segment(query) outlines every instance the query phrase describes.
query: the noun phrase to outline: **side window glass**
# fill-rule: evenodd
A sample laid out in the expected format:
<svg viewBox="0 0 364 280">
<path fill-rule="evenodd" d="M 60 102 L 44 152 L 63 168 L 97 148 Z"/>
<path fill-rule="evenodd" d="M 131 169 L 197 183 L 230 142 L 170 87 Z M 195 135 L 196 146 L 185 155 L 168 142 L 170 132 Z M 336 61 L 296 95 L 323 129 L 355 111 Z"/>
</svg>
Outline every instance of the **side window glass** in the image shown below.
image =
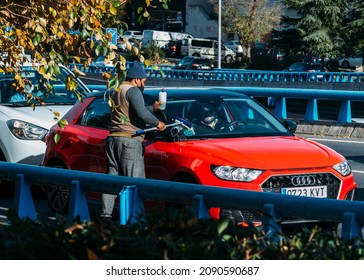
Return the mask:
<svg viewBox="0 0 364 280">
<path fill-rule="evenodd" d="M 111 111 L 107 101 L 103 97 L 101 98 L 96 98 L 88 107 L 81 118 L 78 122 L 81 125 L 95 127 L 105 129 L 109 129 L 111 125 L 110 115 Z"/>
</svg>

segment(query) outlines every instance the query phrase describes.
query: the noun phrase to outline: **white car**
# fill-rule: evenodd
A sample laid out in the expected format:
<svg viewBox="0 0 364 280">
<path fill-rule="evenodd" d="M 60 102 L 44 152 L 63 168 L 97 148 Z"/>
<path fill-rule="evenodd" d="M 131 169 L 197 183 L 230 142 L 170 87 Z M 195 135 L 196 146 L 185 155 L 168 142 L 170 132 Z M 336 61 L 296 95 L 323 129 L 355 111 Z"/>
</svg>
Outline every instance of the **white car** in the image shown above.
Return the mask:
<svg viewBox="0 0 364 280">
<path fill-rule="evenodd" d="M 122 36 L 128 39 L 129 39 L 133 38 L 138 40 L 141 41 L 143 37 L 143 33 L 142 31 L 132 30 L 126 30 L 123 34 Z"/>
<path fill-rule="evenodd" d="M 225 46 L 230 49 L 234 51 L 236 53 L 237 57 L 242 56 L 243 54 L 243 48 L 239 41 L 227 41 L 226 43 L 225 41 Z"/>
<path fill-rule="evenodd" d="M 45 142 L 45 137 L 48 131 L 56 122 L 54 113 L 58 112 L 61 118 L 73 105 L 77 99 L 74 93 L 66 90 L 66 80 L 68 75 L 73 73 L 65 67 L 60 65 L 61 73 L 57 81 L 53 81 L 54 93 L 48 96 L 44 96 L 45 91 L 42 81 L 42 75 L 35 69 L 31 67 L 22 67 L 26 71 L 21 71 L 21 75 L 31 81 L 34 86 L 28 87 L 27 92 L 31 93 L 35 96 L 42 96 L 45 106 L 40 105 L 32 98 L 29 105 L 24 95 L 16 91 L 12 86 L 14 82 L 14 76 L 8 74 L 0 73 L 0 161 L 38 165 L 41 164 L 46 147 Z M 83 94 L 88 95 L 91 91 L 82 81 L 78 80 L 78 85 L 77 90 Z M 30 105 L 34 103 L 34 110 Z"/>
<path fill-rule="evenodd" d="M 355 68 L 360 67 L 364 64 L 362 63 L 363 57 L 363 52 L 359 52 L 358 55 L 357 55 L 353 57 L 349 57 L 343 58 L 338 60 L 339 66 L 343 67 L 344 68 Z"/>
<path fill-rule="evenodd" d="M 190 56 L 204 58 L 213 60 L 217 60 L 218 56 L 218 41 L 209 39 L 201 38 L 186 38 L 182 40 L 181 51 L 181 55 L 182 57 L 186 56 Z M 222 43 L 221 50 L 221 59 L 227 63 L 233 62 L 236 58 L 236 53 L 232 50 L 228 48 Z"/>
</svg>

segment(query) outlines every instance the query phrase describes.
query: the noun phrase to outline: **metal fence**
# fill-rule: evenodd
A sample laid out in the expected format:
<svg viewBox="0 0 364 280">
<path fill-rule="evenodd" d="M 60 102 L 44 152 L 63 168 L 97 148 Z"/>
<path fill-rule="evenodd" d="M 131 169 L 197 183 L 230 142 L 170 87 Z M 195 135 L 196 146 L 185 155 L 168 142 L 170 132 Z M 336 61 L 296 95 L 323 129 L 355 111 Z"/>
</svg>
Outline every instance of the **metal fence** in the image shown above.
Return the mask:
<svg viewBox="0 0 364 280">
<path fill-rule="evenodd" d="M 14 207 L 20 218 L 37 218 L 30 188 L 31 185 L 45 185 L 68 186 L 70 190 L 68 219 L 79 217 L 82 221 L 91 219 L 87 201 L 87 192 L 119 194 L 120 204 L 120 224 L 134 223 L 136 218 L 144 211 L 143 204 L 144 200 L 168 201 L 192 206 L 198 218 L 209 218 L 209 207 L 218 207 L 228 209 L 248 209 L 262 212 L 262 221 L 264 229 L 269 235 L 281 230 L 281 223 L 284 217 L 298 218 L 300 219 L 328 221 L 342 223 L 341 237 L 346 238 L 362 237 L 361 231 L 364 226 L 364 202 L 358 201 L 341 201 L 332 199 L 310 198 L 223 188 L 223 187 L 208 186 L 157 180 L 108 175 L 88 172 L 12 163 L 0 162 L 0 179 L 14 180 L 16 184 Z"/>
<path fill-rule="evenodd" d="M 149 78 L 177 79 L 221 81 L 268 82 L 283 82 L 281 83 L 291 82 L 302 83 L 300 82 L 321 83 L 364 83 L 364 72 L 300 72 L 278 71 L 271 71 L 236 69 L 230 69 L 226 68 L 213 70 L 193 69 L 195 70 L 183 70 L 173 69 L 171 65 L 165 64 L 161 64 L 154 67 L 147 67 L 145 69 Z M 86 67 L 82 64 L 71 64 L 68 66 L 73 67 L 75 66 L 85 73 L 101 73 L 106 72 L 115 73 L 115 67 L 111 66 Z M 131 63 L 129 61 L 126 66 L 127 70 Z"/>
</svg>

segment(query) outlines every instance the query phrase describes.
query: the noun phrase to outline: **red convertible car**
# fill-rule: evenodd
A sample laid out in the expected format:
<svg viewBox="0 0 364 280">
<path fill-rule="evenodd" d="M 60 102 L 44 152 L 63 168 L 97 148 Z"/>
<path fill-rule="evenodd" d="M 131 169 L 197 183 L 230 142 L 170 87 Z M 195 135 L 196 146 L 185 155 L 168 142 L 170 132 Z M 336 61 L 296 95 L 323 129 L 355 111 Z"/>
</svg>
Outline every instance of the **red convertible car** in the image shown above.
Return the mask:
<svg viewBox="0 0 364 280">
<path fill-rule="evenodd" d="M 145 134 L 145 162 L 147 178 L 200 184 L 219 187 L 313 197 L 346 200 L 352 200 L 356 186 L 350 166 L 344 157 L 326 146 L 294 135 L 296 123 L 289 120 L 279 120 L 255 100 L 243 94 L 226 89 L 188 88 L 167 88 L 167 104 L 165 110 L 156 112 L 157 117 L 168 124 L 173 123 L 180 117 L 191 123 L 191 127 L 179 125 L 168 127 L 164 132 L 150 131 Z M 43 165 L 53 167 L 106 173 L 105 140 L 109 133 L 110 115 L 110 107 L 103 93 L 94 93 L 77 103 L 65 116 L 69 124 L 63 130 L 56 125 L 48 132 L 46 150 Z M 47 191 L 48 201 L 52 209 L 59 212 L 65 211 L 68 200 L 68 191 L 49 187 Z M 151 104 L 158 98 L 159 89 L 147 88 L 145 94 L 146 105 Z M 211 115 L 216 125 L 215 129 L 208 128 L 205 122 Z M 212 218 L 218 218 L 219 211 L 211 211 Z M 57 133 L 61 139 L 56 143 L 53 136 Z M 248 217 L 250 211 L 243 211 Z"/>
</svg>

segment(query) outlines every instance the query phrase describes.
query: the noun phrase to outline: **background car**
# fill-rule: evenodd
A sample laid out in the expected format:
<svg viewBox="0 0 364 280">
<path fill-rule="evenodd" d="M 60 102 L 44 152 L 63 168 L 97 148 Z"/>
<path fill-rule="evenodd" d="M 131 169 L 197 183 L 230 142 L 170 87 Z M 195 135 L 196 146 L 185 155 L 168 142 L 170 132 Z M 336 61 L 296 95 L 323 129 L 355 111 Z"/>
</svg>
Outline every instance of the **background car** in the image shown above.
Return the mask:
<svg viewBox="0 0 364 280">
<path fill-rule="evenodd" d="M 143 33 L 142 31 L 134 30 L 128 30 L 124 31 L 124 32 L 122 36 L 128 39 L 129 39 L 133 38 L 139 40 L 137 41 L 141 41 L 143 37 Z"/>
<path fill-rule="evenodd" d="M 172 124 L 182 118 L 192 125 L 188 126 L 174 125 L 161 132 L 154 130 L 145 134 L 145 165 L 147 178 L 191 183 L 222 188 L 230 188 L 262 192 L 323 198 L 352 200 L 356 186 L 349 164 L 343 156 L 323 145 L 294 135 L 295 123 L 288 120 L 281 121 L 253 99 L 243 94 L 227 89 L 189 88 L 166 88 L 167 96 L 166 110 L 156 110 L 156 116 L 167 124 Z M 64 129 L 54 126 L 47 135 L 47 147 L 43 163 L 45 166 L 106 173 L 105 140 L 109 133 L 110 121 L 110 108 L 102 93 L 91 95 L 75 105 L 64 117 L 69 123 Z M 198 132 L 196 128 L 205 116 L 203 104 L 207 103 L 213 109 L 214 115 L 225 124 L 216 131 Z M 63 211 L 67 210 L 68 189 L 56 189 L 49 187 L 48 201 L 54 211 Z M 158 97 L 160 88 L 145 88 L 146 105 L 151 105 Z M 245 210 L 242 204 L 242 212 L 247 220 L 257 220 L 259 214 Z M 219 209 L 212 208 L 210 213 L 213 218 L 219 218 Z M 60 140 L 57 144 L 54 139 L 55 132 L 60 135 Z"/>
<path fill-rule="evenodd" d="M 176 58 L 180 58 L 181 56 L 181 48 L 182 40 L 170 40 L 166 45 L 162 47 L 162 49 L 165 53 L 166 57 Z"/>
<path fill-rule="evenodd" d="M 219 46 L 218 41 L 204 38 L 186 38 L 182 40 L 181 51 L 181 56 L 190 56 L 204 58 L 218 61 L 219 50 Z M 223 44 L 221 44 L 221 60 L 227 63 L 230 63 L 234 61 L 236 55 L 234 51 L 228 48 Z"/>
<path fill-rule="evenodd" d="M 283 60 L 285 56 L 285 52 L 282 51 L 282 50 L 274 48 L 270 48 L 266 53 L 266 56 L 271 58 L 272 59 L 277 61 L 281 61 Z"/>
<path fill-rule="evenodd" d="M 254 56 L 254 55 L 259 56 L 267 53 L 271 47 L 270 46 L 270 45 L 266 43 L 256 42 L 255 42 L 252 47 L 251 51 L 251 55 Z"/>
<path fill-rule="evenodd" d="M 54 87 L 54 94 L 45 95 L 47 90 L 44 86 L 44 79 L 40 73 L 36 69 L 31 66 L 24 66 L 20 74 L 31 82 L 33 86 L 27 89 L 28 93 L 41 98 L 44 103 L 42 105 L 34 99 L 27 100 L 24 94 L 16 91 L 12 86 L 14 82 L 14 76 L 8 74 L 0 73 L 0 160 L 8 162 L 31 164 L 40 165 L 42 161 L 46 147 L 45 144 L 45 137 L 50 127 L 56 123 L 54 119 L 54 113 L 58 113 L 60 118 L 71 108 L 77 99 L 77 96 L 66 88 L 66 83 L 68 75 L 73 75 L 71 71 L 64 66 L 60 66 L 60 74 L 57 80 L 49 80 L 50 85 Z M 90 91 L 81 80 L 76 79 L 78 84 L 77 91 L 84 96 L 88 95 Z"/>
<path fill-rule="evenodd" d="M 290 65 L 290 66 L 283 70 L 283 71 L 288 72 L 307 72 L 307 74 L 301 76 L 302 80 L 305 81 L 315 80 L 316 77 L 318 80 L 322 80 L 325 72 L 328 72 L 328 70 L 324 65 L 320 63 L 301 62 L 297 62 Z M 300 78 L 299 74 L 294 74 L 293 77 L 296 80 Z"/>
<path fill-rule="evenodd" d="M 225 46 L 230 49 L 234 51 L 236 55 L 236 59 L 240 60 L 243 56 L 243 48 L 240 43 L 239 41 L 227 41 L 226 43 L 225 41 Z"/>
<path fill-rule="evenodd" d="M 170 69 L 173 70 L 198 70 L 198 72 L 192 72 L 193 77 L 197 78 L 199 76 L 203 76 L 203 73 L 200 71 L 211 71 L 215 70 L 215 65 L 213 60 L 205 58 L 202 58 L 190 56 L 185 56 L 174 66 Z M 175 71 L 177 72 L 174 72 L 175 75 L 185 77 L 183 76 L 188 75 L 188 73 Z M 208 73 L 205 75 L 207 76 L 210 74 Z"/>
<path fill-rule="evenodd" d="M 128 52 L 126 44 L 127 40 L 131 45 L 131 46 L 135 46 L 139 48 L 141 44 L 141 41 L 137 39 L 132 37 L 130 38 L 125 38 L 122 36 L 118 38 L 117 43 L 117 48 L 118 52 L 125 53 L 127 53 Z"/>
<path fill-rule="evenodd" d="M 109 62 L 105 63 L 105 56 L 96 56 L 98 57 L 93 58 L 91 63 L 89 65 L 89 69 L 90 71 L 94 71 L 100 68 L 107 67 L 112 67 L 114 66 L 112 61 L 107 61 Z"/>
<path fill-rule="evenodd" d="M 363 66 L 363 52 L 359 52 L 356 56 L 343 58 L 338 60 L 339 67 L 340 66 L 344 68 L 355 68 Z"/>
</svg>

